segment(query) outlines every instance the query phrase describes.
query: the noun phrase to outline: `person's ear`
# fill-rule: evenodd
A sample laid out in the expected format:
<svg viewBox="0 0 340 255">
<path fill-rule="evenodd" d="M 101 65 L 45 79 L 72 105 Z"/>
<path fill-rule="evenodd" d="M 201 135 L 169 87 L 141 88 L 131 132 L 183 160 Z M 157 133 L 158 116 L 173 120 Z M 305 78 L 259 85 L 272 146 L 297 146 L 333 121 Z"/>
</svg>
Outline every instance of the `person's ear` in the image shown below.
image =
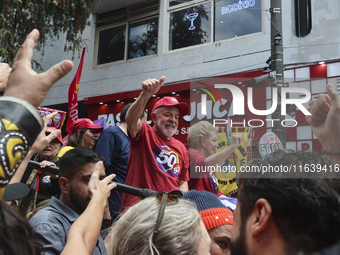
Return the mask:
<svg viewBox="0 0 340 255">
<path fill-rule="evenodd" d="M 205 145 L 205 141 L 204 137 L 200 137 L 200 144 L 204 149 Z"/>
<path fill-rule="evenodd" d="M 80 137 L 81 136 L 80 131 L 81 130 L 77 130 L 76 132 L 78 137 Z"/>
<path fill-rule="evenodd" d="M 251 233 L 253 237 L 257 236 L 268 228 L 272 220 L 272 210 L 271 206 L 267 200 L 262 198 L 256 201 L 253 212 L 253 218 L 251 230 Z"/>
<path fill-rule="evenodd" d="M 69 183 L 68 179 L 64 177 L 60 177 L 59 179 L 59 183 L 60 189 L 62 194 L 68 194 L 68 189 Z"/>
<path fill-rule="evenodd" d="M 153 111 L 151 114 L 151 119 L 154 123 L 155 122 L 157 118 L 155 113 Z"/>
</svg>

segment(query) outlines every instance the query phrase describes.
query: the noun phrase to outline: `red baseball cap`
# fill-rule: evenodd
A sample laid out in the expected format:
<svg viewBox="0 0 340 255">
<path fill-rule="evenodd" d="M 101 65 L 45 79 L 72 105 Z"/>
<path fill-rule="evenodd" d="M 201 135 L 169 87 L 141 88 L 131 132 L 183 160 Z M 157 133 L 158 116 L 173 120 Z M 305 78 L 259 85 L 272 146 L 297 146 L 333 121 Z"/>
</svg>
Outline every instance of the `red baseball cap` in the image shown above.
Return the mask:
<svg viewBox="0 0 340 255">
<path fill-rule="evenodd" d="M 53 127 L 47 127 L 45 133 L 48 133 L 49 134 L 56 130 L 59 130 Z M 60 134 L 57 138 L 61 144 L 63 144 L 61 132 Z"/>
<path fill-rule="evenodd" d="M 71 136 L 76 131 L 84 128 L 93 129 L 97 131 L 97 133 L 99 133 L 103 131 L 103 127 L 99 126 L 96 126 L 90 119 L 86 118 L 82 118 L 73 122 L 70 126 L 70 131 L 69 135 Z"/>
<path fill-rule="evenodd" d="M 179 106 L 180 110 L 180 114 L 183 116 L 188 115 L 189 113 L 189 107 L 186 103 L 182 102 L 178 102 L 177 98 L 171 97 L 166 96 L 156 102 L 153 108 L 152 112 L 153 112 L 158 108 L 162 106 Z"/>
</svg>

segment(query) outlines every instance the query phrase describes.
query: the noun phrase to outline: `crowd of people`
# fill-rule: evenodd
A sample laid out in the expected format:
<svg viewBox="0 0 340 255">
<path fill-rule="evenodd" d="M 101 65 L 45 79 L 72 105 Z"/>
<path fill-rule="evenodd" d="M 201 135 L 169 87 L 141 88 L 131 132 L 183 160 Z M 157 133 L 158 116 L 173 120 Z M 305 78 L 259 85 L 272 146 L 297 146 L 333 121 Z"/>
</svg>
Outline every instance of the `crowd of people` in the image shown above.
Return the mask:
<svg viewBox="0 0 340 255">
<path fill-rule="evenodd" d="M 195 178 L 190 177 L 190 167 L 219 165 L 239 147 L 243 136 L 233 135 L 231 146 L 217 153 L 217 129 L 208 122 L 202 121 L 190 127 L 188 138 L 190 150 L 174 137 L 180 117 L 189 114 L 189 106 L 173 97 L 164 97 L 156 102 L 150 114 L 153 126 L 148 125 L 145 121 L 145 107 L 149 99 L 158 92 L 167 77 L 145 80 L 142 84 L 142 92 L 133 103 L 125 106 L 121 114 L 121 125 L 103 130 L 87 118 L 76 120 L 70 127 L 70 135 L 67 146 L 62 148 L 61 131 L 46 126 L 56 113 L 41 118 L 36 109 L 42 102 L 49 88 L 71 70 L 74 65 L 69 61 L 63 61 L 44 73 L 36 74 L 31 67 L 34 46 L 40 34 L 34 29 L 27 37 L 16 57 L 10 74 L 6 65 L 1 73 L 0 82 L 4 84 L 4 96 L 0 97 L 0 254 L 110 254 L 114 255 L 137 254 L 201 255 L 284 254 L 338 254 L 340 249 L 340 183 L 337 174 L 323 171 L 317 175 L 291 175 L 286 179 L 283 173 L 271 172 L 264 176 L 257 172 L 245 173 L 239 187 L 236 210 L 229 208 L 222 203 L 219 197 L 225 197 L 218 189 L 213 173 L 205 173 Z M 319 165 L 327 169 L 339 167 L 340 159 L 340 141 L 336 138 L 340 133 L 340 94 L 328 83 L 327 94 L 320 94 L 311 101 L 308 110 L 312 113 L 305 118 L 322 145 L 324 156 L 317 153 L 277 150 L 270 158 L 253 160 L 248 164 L 259 167 L 268 166 L 273 167 Z M 114 189 L 122 184 L 158 192 L 154 195 L 143 199 Z M 27 167 L 32 160 L 40 166 L 37 170 Z M 109 215 L 109 226 L 103 224 Z"/>
</svg>

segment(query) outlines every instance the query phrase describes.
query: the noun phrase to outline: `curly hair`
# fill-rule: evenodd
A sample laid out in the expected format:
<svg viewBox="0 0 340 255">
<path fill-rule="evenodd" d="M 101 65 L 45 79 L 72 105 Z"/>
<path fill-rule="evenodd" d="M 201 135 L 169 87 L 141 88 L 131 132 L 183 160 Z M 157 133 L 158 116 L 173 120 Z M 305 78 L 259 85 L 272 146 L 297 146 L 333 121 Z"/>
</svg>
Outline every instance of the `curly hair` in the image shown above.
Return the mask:
<svg viewBox="0 0 340 255">
<path fill-rule="evenodd" d="M 155 197 L 151 197 L 143 200 L 128 209 L 114 225 L 114 232 L 112 236 L 112 246 L 109 255 L 123 255 L 127 254 L 134 255 L 152 255 L 156 254 L 179 255 L 196 255 L 197 249 L 201 235 L 200 225 L 201 219 L 195 204 L 185 199 L 180 199 L 177 203 L 169 202 L 166 204 L 165 211 L 156 240 L 153 242 L 153 235 L 160 207 L 159 199 Z"/>
<path fill-rule="evenodd" d="M 330 246 L 340 240 L 340 203 L 339 194 L 334 188 L 338 186 L 325 174 L 319 178 L 313 178 L 314 174 L 308 177 L 299 175 L 294 178 L 284 178 L 282 173 L 269 173 L 264 179 L 259 172 L 247 174 L 240 189 L 238 197 L 240 204 L 241 221 L 245 222 L 252 211 L 257 200 L 263 198 L 269 202 L 272 208 L 272 215 L 274 223 L 291 248 L 302 251 L 311 252 Z M 274 153 L 272 158 L 252 161 L 252 166 L 289 166 L 293 164 L 300 166 L 316 164 L 329 167 L 333 163 L 317 153 L 301 152 L 292 152 L 279 150 Z"/>
</svg>

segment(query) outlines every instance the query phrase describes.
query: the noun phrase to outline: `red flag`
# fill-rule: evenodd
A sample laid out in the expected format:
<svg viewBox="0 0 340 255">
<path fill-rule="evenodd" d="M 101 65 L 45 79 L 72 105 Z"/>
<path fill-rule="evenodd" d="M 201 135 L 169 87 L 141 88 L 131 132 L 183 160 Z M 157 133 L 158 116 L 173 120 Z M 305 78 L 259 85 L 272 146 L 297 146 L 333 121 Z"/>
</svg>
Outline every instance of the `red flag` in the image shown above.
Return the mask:
<svg viewBox="0 0 340 255">
<path fill-rule="evenodd" d="M 79 85 L 81 77 L 85 52 L 86 47 L 84 47 L 82 53 L 81 59 L 75 76 L 69 88 L 68 99 L 68 119 L 66 127 L 66 130 L 69 134 L 70 132 L 69 128 L 72 123 L 78 119 L 78 95 Z"/>
</svg>

